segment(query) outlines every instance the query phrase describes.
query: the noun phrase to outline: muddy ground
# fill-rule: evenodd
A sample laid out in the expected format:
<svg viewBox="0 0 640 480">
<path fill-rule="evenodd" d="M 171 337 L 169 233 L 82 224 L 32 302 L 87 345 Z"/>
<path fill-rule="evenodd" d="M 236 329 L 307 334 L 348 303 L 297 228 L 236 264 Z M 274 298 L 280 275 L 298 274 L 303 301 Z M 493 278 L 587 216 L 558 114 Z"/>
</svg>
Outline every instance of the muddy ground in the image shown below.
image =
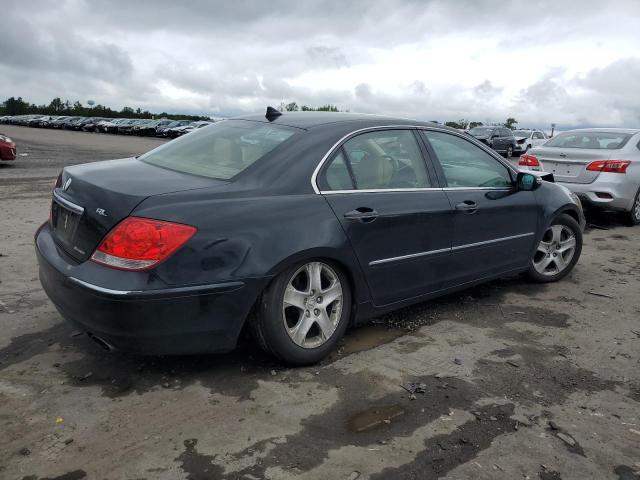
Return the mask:
<svg viewBox="0 0 640 480">
<path fill-rule="evenodd" d="M 62 165 L 142 153 L 161 140 L 0 126 L 0 130 L 16 139 L 22 156 L 13 164 L 0 165 L 0 473 L 2 479 L 421 479 L 640 479 L 640 227 L 624 227 L 614 215 L 589 215 L 593 227 L 587 230 L 582 258 L 572 275 L 555 285 L 533 285 L 516 276 L 394 313 L 348 333 L 339 352 L 315 368 L 285 369 L 244 341 L 232 355 L 156 358 L 107 353 L 63 322 L 39 286 L 32 237 L 37 226 L 46 219 L 52 183 Z M 422 384 L 413 395 L 400 386 L 412 382 Z"/>
</svg>

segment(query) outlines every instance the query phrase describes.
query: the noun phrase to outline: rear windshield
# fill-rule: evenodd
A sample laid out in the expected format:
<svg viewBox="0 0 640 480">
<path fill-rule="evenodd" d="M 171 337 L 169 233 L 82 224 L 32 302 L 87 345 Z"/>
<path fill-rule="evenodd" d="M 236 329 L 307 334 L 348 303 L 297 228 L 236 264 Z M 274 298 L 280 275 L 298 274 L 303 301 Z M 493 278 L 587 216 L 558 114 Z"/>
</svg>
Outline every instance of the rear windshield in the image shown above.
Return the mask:
<svg viewBox="0 0 640 480">
<path fill-rule="evenodd" d="M 494 128 L 495 127 L 476 127 L 472 129 L 468 132 L 472 135 L 486 135 L 490 133 Z"/>
<path fill-rule="evenodd" d="M 545 144 L 545 147 L 577 148 L 590 149 L 619 149 L 623 147 L 632 135 L 631 134 L 611 132 L 568 132 L 557 135 Z"/>
<path fill-rule="evenodd" d="M 293 129 L 257 122 L 235 121 L 223 121 L 194 131 L 189 134 L 167 143 L 139 157 L 142 160 L 150 164 L 185 173 L 226 180 L 233 177 L 267 154 L 294 134 Z"/>
</svg>

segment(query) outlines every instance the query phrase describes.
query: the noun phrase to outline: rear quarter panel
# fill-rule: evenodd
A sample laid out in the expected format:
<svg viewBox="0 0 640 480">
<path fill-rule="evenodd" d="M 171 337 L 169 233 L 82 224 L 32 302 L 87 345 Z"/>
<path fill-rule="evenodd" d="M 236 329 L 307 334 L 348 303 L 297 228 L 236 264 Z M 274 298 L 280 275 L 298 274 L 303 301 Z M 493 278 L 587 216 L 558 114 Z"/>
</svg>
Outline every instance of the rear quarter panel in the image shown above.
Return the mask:
<svg viewBox="0 0 640 480">
<path fill-rule="evenodd" d="M 134 211 L 133 215 L 183 223 L 196 226 L 198 231 L 187 244 L 156 269 L 156 273 L 168 284 L 202 284 L 256 278 L 269 280 L 296 262 L 314 258 L 328 258 L 340 263 L 346 270 L 352 281 L 356 302 L 360 303 L 368 300 L 363 277 L 348 240 L 335 215 L 324 198 L 317 194 L 230 197 L 223 195 L 208 195 L 200 191 L 156 196 L 146 200 Z"/>
</svg>

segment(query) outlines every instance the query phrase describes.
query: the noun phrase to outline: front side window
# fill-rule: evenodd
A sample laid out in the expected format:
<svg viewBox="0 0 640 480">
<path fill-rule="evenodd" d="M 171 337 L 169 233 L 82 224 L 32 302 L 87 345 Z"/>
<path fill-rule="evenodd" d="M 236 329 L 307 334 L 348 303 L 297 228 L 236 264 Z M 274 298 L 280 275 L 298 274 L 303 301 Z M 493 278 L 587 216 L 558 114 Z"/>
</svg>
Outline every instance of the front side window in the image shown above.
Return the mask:
<svg viewBox="0 0 640 480">
<path fill-rule="evenodd" d="M 280 145 L 294 134 L 294 130 L 287 128 L 258 122 L 236 121 L 223 121 L 201 129 L 194 130 L 194 132 L 167 143 L 139 157 L 143 162 L 185 173 L 226 180 L 235 176 Z"/>
<path fill-rule="evenodd" d="M 436 154 L 444 172 L 448 187 L 454 188 L 473 187 L 479 188 L 494 187 L 502 188 L 512 186 L 512 180 L 508 169 L 497 160 L 479 147 L 466 140 L 451 134 L 429 131 L 424 133 Z"/>
<path fill-rule="evenodd" d="M 431 186 L 422 155 L 413 132 L 409 130 L 382 130 L 361 134 L 347 141 L 326 167 L 320 181 L 322 190 L 342 190 L 349 189 L 368 190 L 391 189 L 426 188 Z"/>
<path fill-rule="evenodd" d="M 545 144 L 545 147 L 573 148 L 594 149 L 619 149 L 623 147 L 632 135 L 631 134 L 611 132 L 587 132 L 570 132 L 558 134 Z"/>
</svg>

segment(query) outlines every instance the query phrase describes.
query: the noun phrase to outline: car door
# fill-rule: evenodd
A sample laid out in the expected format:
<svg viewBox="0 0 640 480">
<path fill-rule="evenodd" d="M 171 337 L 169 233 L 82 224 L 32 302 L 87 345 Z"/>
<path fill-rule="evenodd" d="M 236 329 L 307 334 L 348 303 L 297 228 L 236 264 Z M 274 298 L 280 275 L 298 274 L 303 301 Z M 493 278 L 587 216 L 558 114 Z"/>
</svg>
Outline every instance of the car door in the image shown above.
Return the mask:
<svg viewBox="0 0 640 480">
<path fill-rule="evenodd" d="M 373 303 L 378 306 L 385 305 L 442 289 L 447 276 L 453 227 L 450 203 L 442 188 L 438 186 L 433 169 L 425 164 L 424 147 L 416 132 L 410 129 L 378 129 L 359 134 L 347 140 L 324 166 L 318 176 L 318 186 L 344 229 L 367 280 Z"/>
<path fill-rule="evenodd" d="M 515 173 L 500 160 L 466 138 L 447 132 L 425 130 L 424 136 L 439 176 L 444 183 L 446 194 L 453 208 L 453 236 L 449 286 L 454 286 L 519 269 L 525 268 L 530 260 L 541 211 L 533 191 L 516 191 L 515 186 Z"/>
</svg>

